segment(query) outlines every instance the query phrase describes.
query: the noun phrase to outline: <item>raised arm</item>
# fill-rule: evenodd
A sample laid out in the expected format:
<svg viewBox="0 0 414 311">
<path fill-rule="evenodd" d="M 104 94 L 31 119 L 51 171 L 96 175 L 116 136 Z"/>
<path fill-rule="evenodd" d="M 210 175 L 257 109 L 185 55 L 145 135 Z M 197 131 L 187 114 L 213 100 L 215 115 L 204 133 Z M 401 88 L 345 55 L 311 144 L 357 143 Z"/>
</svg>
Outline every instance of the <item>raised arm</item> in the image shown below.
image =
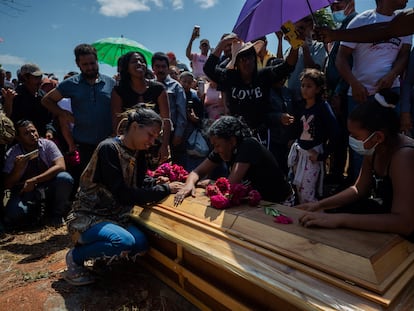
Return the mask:
<svg viewBox="0 0 414 311">
<path fill-rule="evenodd" d="M 197 33 L 195 28 L 194 28 L 191 36 L 186 49 L 186 55 L 189 60 L 192 61 L 192 55 L 191 51 L 192 49 L 192 45 L 193 41 L 197 38 Z"/>
<path fill-rule="evenodd" d="M 326 27 L 318 28 L 316 29 L 315 34 L 319 41 L 323 41 L 326 43 L 334 41 L 363 42 L 374 42 L 388 39 L 394 37 L 406 36 L 414 33 L 414 9 L 401 13 L 391 21 L 386 23 L 377 23 L 351 29 L 341 30 L 333 30 Z"/>
</svg>

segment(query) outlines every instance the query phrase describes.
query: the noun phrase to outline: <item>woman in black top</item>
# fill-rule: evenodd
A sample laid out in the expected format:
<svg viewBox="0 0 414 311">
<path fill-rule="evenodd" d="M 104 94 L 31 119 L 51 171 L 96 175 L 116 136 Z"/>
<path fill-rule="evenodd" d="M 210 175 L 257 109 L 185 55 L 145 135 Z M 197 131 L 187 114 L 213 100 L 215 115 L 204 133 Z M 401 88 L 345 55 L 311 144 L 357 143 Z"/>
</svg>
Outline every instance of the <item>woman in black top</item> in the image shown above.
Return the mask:
<svg viewBox="0 0 414 311">
<path fill-rule="evenodd" d="M 74 285 L 85 285 L 95 281 L 83 264 L 87 260 L 101 258 L 126 257 L 137 255 L 147 251 L 148 245 L 145 235 L 129 221 L 129 212 L 133 205 L 137 204 L 144 205 L 159 201 L 172 193 L 176 193 L 183 184 L 179 182 L 166 183 L 161 180 L 157 180 L 146 175 L 147 166 L 145 158 L 145 154 L 160 133 L 162 125 L 162 118 L 151 109 L 138 108 L 128 111 L 125 131 L 123 135 L 106 139 L 99 144 L 81 177 L 79 189 L 67 222 L 69 234 L 75 245 L 67 254 L 66 261 L 68 269 L 64 276 L 65 280 Z"/>
<path fill-rule="evenodd" d="M 213 172 L 216 167 L 225 162 L 229 168 L 230 172 L 228 179 L 231 184 L 244 183 L 250 183 L 253 188 L 259 192 L 264 200 L 280 203 L 284 202 L 293 195 L 292 190 L 277 162 L 271 153 L 253 137 L 251 131 L 244 122 L 233 116 L 222 116 L 211 125 L 208 133 L 213 150 L 205 160 L 190 173 L 183 188 L 175 195 L 175 204 L 180 204 L 185 197 L 191 195 L 195 196 L 195 187 L 198 181 Z"/>
<path fill-rule="evenodd" d="M 232 36 L 227 36 L 220 41 L 215 49 L 209 56 L 204 66 L 204 71 L 208 77 L 219 85 L 220 89 L 224 91 L 230 115 L 241 117 L 252 130 L 254 135 L 261 140 L 268 143 L 268 129 L 270 124 L 278 121 L 278 115 L 272 108 L 270 101 L 270 92 L 273 82 L 278 81 L 285 77 L 293 70 L 297 60 L 298 54 L 297 49 L 292 49 L 287 59 L 276 66 L 269 66 L 257 71 L 257 53 L 262 47 L 264 42 L 259 40 L 254 43 L 245 43 Z M 232 58 L 228 65 L 224 68 L 219 67 L 220 56 L 225 46 L 232 42 Z"/>
<path fill-rule="evenodd" d="M 315 226 L 331 228 L 344 227 L 370 231 L 389 232 L 400 234 L 413 241 L 414 237 L 414 194 L 413 190 L 414 178 L 414 140 L 400 133 L 399 118 L 392 103 L 398 102 L 398 95 L 383 92 L 384 96 L 378 93 L 375 96 L 376 101 L 360 105 L 352 111 L 348 119 L 348 129 L 350 133 L 349 143 L 351 148 L 364 156 L 363 162 L 359 177 L 354 185 L 339 193 L 318 202 L 302 204 L 296 207 L 313 212 L 304 214 L 300 219 L 300 223 L 306 227 Z M 315 211 L 327 211 L 323 213 Z"/>
<path fill-rule="evenodd" d="M 160 115 L 164 122 L 161 146 L 156 150 L 158 159 L 157 164 L 162 163 L 169 158 L 169 151 L 168 147 L 171 128 L 170 111 L 168 101 L 167 93 L 164 86 L 159 82 L 148 79 L 148 70 L 145 58 L 140 52 L 130 52 L 120 57 L 120 76 L 119 85 L 114 87 L 111 97 L 111 104 L 113 128 L 114 134 L 117 134 L 118 125 L 121 118 L 121 114 L 128 109 L 140 104 L 144 103 L 147 107 L 152 109 Z"/>
</svg>

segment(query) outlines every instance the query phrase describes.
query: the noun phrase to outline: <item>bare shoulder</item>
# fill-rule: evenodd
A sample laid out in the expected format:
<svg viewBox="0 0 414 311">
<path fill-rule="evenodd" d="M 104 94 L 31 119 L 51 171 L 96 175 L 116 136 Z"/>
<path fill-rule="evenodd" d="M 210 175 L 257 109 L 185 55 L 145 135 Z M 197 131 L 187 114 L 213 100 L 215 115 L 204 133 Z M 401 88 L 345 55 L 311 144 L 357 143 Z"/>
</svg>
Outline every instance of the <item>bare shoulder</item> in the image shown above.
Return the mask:
<svg viewBox="0 0 414 311">
<path fill-rule="evenodd" d="M 403 170 L 405 173 L 414 171 L 414 140 L 410 138 L 407 137 L 406 141 L 403 146 L 402 146 L 397 150 L 393 156 L 391 164 L 391 169 Z"/>
</svg>

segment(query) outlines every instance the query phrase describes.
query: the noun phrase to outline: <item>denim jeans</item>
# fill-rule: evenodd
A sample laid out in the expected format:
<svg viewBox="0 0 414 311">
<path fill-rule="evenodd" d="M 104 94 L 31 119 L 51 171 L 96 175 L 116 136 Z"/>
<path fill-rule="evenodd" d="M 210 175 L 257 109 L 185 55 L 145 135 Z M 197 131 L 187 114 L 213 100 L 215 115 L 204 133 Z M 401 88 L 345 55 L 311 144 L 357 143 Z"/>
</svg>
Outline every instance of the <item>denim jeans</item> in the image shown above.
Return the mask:
<svg viewBox="0 0 414 311">
<path fill-rule="evenodd" d="M 64 217 L 69 207 L 69 200 L 74 182 L 72 176 L 66 172 L 60 172 L 51 180 L 40 184 L 39 187 L 42 187 L 46 189 L 46 200 L 50 203 L 49 206 L 51 208 L 50 213 L 53 216 L 57 216 Z M 4 216 L 6 224 L 15 225 L 23 224 L 26 222 L 30 223 L 31 219 L 28 219 L 30 214 L 30 202 L 38 199 L 35 191 L 30 192 L 20 193 L 20 190 L 12 189 L 10 197 L 5 208 Z"/>
<path fill-rule="evenodd" d="M 73 260 L 79 265 L 83 265 L 84 261 L 97 258 L 119 256 L 124 252 L 129 252 L 129 256 L 148 250 L 148 243 L 146 237 L 139 229 L 132 225 L 126 228 L 126 229 L 116 224 L 109 222 L 102 222 L 93 226 L 84 232 L 79 239 L 79 243 L 73 250 Z"/>
</svg>

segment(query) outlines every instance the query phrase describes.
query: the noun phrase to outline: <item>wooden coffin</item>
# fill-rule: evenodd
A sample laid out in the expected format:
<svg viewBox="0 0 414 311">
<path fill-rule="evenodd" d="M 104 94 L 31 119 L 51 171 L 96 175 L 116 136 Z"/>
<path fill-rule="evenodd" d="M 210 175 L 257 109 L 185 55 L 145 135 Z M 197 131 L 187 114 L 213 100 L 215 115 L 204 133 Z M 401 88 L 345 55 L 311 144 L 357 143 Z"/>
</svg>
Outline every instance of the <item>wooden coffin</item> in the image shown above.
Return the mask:
<svg viewBox="0 0 414 311">
<path fill-rule="evenodd" d="M 173 196 L 152 207 L 133 207 L 132 218 L 146 231 L 152 247 L 143 263 L 155 274 L 202 309 L 223 310 L 390 310 L 401 307 L 405 310 L 414 309 L 414 252 L 414 245 L 396 235 L 343 229 L 309 229 L 298 225 L 298 218 L 303 212 L 293 208 L 262 202 L 260 207 L 242 206 L 225 210 L 219 210 L 209 207 L 209 201 L 200 188 L 196 198 L 186 198 L 182 205 L 173 207 Z M 264 207 L 271 206 L 294 220 L 293 224 L 278 224 L 273 221 L 273 217 L 265 214 Z"/>
</svg>

